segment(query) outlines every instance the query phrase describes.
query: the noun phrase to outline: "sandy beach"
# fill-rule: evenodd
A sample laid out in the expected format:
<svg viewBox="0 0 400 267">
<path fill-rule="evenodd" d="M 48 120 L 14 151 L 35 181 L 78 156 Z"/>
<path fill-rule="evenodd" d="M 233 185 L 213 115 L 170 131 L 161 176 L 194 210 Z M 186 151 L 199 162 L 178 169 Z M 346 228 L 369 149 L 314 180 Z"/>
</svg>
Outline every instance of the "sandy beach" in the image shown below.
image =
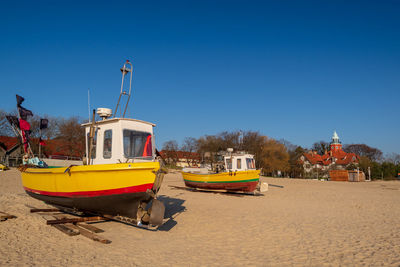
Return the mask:
<svg viewBox="0 0 400 267">
<path fill-rule="evenodd" d="M 400 267 L 400 181 L 380 181 L 357 183 L 320 181 L 293 179 L 261 178 L 270 184 L 269 189 L 263 196 L 249 196 L 215 193 L 196 192 L 175 188 L 184 186 L 181 175 L 175 171 L 166 176 L 160 192 L 160 199 L 165 203 L 167 223 L 158 231 L 149 231 L 116 222 L 97 222 L 96 226 L 105 230 L 101 235 L 111 240 L 111 245 L 95 242 L 80 235 L 71 237 L 45 224 L 45 220 L 38 214 L 31 214 L 27 206 L 46 207 L 43 203 L 28 196 L 22 188 L 19 171 L 14 169 L 0 173 L 0 210 L 18 216 L 0 223 L 0 266 L 9 266 L 199 266 L 338 266 L 383 265 Z"/>
</svg>

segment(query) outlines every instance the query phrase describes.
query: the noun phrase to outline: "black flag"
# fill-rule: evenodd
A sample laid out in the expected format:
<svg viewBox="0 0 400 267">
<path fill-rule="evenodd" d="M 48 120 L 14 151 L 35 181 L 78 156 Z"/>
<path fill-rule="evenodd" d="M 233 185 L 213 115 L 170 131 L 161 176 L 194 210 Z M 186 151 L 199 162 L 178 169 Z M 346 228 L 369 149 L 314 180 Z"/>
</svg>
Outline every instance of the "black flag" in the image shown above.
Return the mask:
<svg viewBox="0 0 400 267">
<path fill-rule="evenodd" d="M 16 116 L 8 115 L 7 114 L 6 118 L 10 124 L 17 128 L 18 129 L 20 128 L 18 118 Z"/>
<path fill-rule="evenodd" d="M 32 111 L 28 110 L 21 106 L 19 106 L 18 111 L 19 109 L 20 118 L 24 120 L 27 120 L 28 115 L 29 116 L 33 116 L 33 115 Z"/>
<path fill-rule="evenodd" d="M 48 126 L 48 119 L 40 119 L 40 129 L 46 129 Z"/>
<path fill-rule="evenodd" d="M 22 96 L 16 95 L 17 105 L 19 108 L 20 106 L 24 100 L 24 98 Z"/>
</svg>

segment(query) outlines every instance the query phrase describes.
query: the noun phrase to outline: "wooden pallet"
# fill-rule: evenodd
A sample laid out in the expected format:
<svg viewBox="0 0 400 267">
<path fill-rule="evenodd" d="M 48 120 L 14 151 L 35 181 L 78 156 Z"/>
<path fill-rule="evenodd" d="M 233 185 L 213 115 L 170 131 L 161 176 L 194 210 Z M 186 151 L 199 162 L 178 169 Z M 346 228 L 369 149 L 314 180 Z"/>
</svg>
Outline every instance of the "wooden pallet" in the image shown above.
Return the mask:
<svg viewBox="0 0 400 267">
<path fill-rule="evenodd" d="M 16 216 L 9 214 L 5 212 L 0 211 L 0 221 L 6 221 L 8 219 L 12 219 L 17 218 Z"/>
<path fill-rule="evenodd" d="M 32 213 L 38 213 L 46 220 L 46 224 L 51 226 L 68 235 L 68 236 L 72 236 L 81 235 L 92 240 L 102 243 L 107 244 L 111 243 L 111 241 L 100 236 L 96 233 L 101 233 L 105 231 L 85 222 L 96 222 L 109 220 L 106 218 L 98 216 L 92 217 L 80 217 L 65 213 L 58 209 L 39 209 L 33 208 L 29 211 Z"/>
</svg>

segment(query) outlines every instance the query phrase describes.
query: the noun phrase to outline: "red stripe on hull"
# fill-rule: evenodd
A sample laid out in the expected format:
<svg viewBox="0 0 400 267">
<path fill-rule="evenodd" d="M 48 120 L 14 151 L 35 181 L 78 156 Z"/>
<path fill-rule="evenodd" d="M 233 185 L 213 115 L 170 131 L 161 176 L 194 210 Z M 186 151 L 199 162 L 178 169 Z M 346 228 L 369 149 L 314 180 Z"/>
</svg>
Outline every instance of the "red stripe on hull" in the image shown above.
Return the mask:
<svg viewBox="0 0 400 267">
<path fill-rule="evenodd" d="M 200 183 L 188 181 L 185 180 L 185 185 L 189 187 L 196 188 L 204 189 L 219 190 L 243 191 L 246 192 L 252 192 L 257 189 L 256 188 L 258 184 L 258 181 L 249 182 L 229 183 Z"/>
<path fill-rule="evenodd" d="M 23 188 L 27 191 L 32 192 L 38 194 L 51 196 L 68 197 L 70 198 L 75 197 L 85 197 L 106 196 L 119 194 L 132 193 L 145 192 L 153 187 L 153 183 L 148 183 L 150 184 L 144 184 L 137 186 L 128 187 L 115 189 L 102 190 L 94 191 L 89 191 L 67 192 L 53 192 L 37 190 L 25 187 Z"/>
</svg>

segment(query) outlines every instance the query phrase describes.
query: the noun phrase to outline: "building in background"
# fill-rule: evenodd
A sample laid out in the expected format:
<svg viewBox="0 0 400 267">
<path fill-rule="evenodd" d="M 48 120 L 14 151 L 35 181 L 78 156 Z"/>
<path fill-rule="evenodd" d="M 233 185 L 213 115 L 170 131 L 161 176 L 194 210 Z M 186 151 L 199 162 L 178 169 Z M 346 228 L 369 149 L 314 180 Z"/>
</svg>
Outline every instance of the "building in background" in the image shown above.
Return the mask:
<svg viewBox="0 0 400 267">
<path fill-rule="evenodd" d="M 7 166 L 18 166 L 22 161 L 23 152 L 22 152 L 18 138 L 14 137 L 6 136 L 0 136 L 0 163 L 2 163 Z"/>
<path fill-rule="evenodd" d="M 328 177 L 329 170 L 344 170 L 351 166 L 357 166 L 359 161 L 359 156 L 353 153 L 347 153 L 343 151 L 341 142 L 335 130 L 330 145 L 330 150 L 325 152 L 323 155 L 319 155 L 317 152 L 312 150 L 303 154 L 300 159 L 303 165 L 304 171 L 307 176 Z"/>
<path fill-rule="evenodd" d="M 199 154 L 195 152 L 177 151 L 171 151 L 161 150 L 160 153 L 162 157 L 166 162 L 169 165 L 174 165 L 177 167 L 199 167 L 200 165 L 200 156 Z"/>
<path fill-rule="evenodd" d="M 71 152 L 69 148 L 74 144 L 68 144 L 68 142 L 60 139 L 53 139 L 51 140 L 46 140 L 45 144 L 42 148 L 41 158 L 46 159 L 69 160 L 82 161 L 82 154 L 84 154 L 84 147 L 77 147 L 76 151 Z M 7 166 L 16 167 L 22 164 L 22 159 L 24 152 L 22 147 L 21 142 L 18 137 L 4 136 L 0 136 L 0 162 Z M 32 138 L 30 144 L 37 147 L 34 150 L 34 155 L 38 156 L 37 152 L 37 148 L 39 142 L 38 138 Z"/>
</svg>

